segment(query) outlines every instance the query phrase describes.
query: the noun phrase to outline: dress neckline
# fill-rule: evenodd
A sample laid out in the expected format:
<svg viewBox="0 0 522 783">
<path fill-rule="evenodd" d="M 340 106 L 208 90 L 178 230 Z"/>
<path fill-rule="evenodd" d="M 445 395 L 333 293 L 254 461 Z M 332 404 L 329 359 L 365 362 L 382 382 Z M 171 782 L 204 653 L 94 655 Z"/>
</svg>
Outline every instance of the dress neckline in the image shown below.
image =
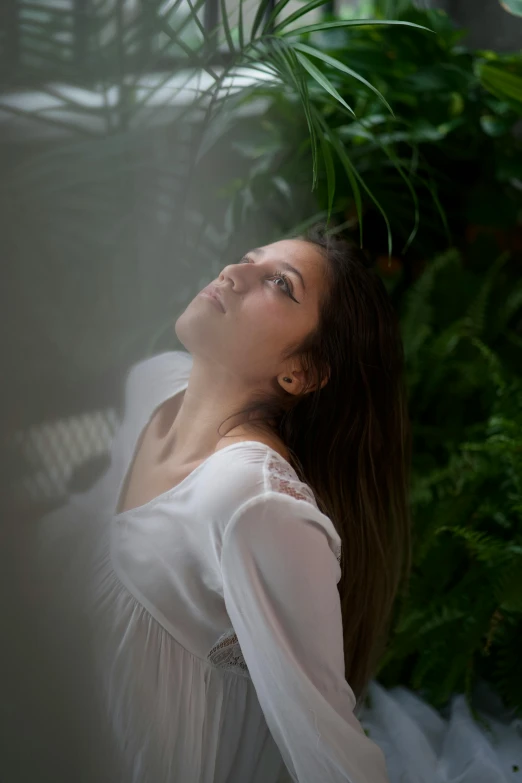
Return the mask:
<svg viewBox="0 0 522 783">
<path fill-rule="evenodd" d="M 176 494 L 177 491 L 181 489 L 215 457 L 231 449 L 248 445 L 263 446 L 272 454 L 292 467 L 285 458 L 272 448 L 262 441 L 249 440 L 245 440 L 230 444 L 212 453 L 200 463 L 184 478 L 180 482 L 141 505 L 118 512 L 113 512 L 113 519 L 118 520 L 126 516 L 135 514 L 147 509 L 151 509 L 158 503 L 163 501 Z"/>
<path fill-rule="evenodd" d="M 118 485 L 116 496 L 112 511 L 112 520 L 119 520 L 126 516 L 136 514 L 143 510 L 152 508 L 158 503 L 172 496 L 179 490 L 187 485 L 192 478 L 197 474 L 215 457 L 222 453 L 234 448 L 249 445 L 263 446 L 270 452 L 294 470 L 291 464 L 278 452 L 263 441 L 249 439 L 236 442 L 223 447 L 212 453 L 201 462 L 178 483 L 148 501 L 133 508 L 117 511 L 121 499 L 121 495 L 127 479 L 135 460 L 141 439 L 160 407 L 167 402 L 175 397 L 186 389 L 188 385 L 188 380 L 175 391 L 160 399 L 147 417 L 144 424 L 138 428 L 138 432 L 133 439 L 130 457 L 125 463 L 122 477 Z"/>
</svg>

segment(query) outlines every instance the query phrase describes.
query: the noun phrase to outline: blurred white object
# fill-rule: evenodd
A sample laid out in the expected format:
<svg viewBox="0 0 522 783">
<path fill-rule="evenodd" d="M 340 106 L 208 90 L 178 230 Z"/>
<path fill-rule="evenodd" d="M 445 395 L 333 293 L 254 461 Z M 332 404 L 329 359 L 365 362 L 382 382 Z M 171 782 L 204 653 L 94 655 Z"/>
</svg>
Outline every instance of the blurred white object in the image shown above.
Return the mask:
<svg viewBox="0 0 522 783">
<path fill-rule="evenodd" d="M 361 724 L 385 754 L 391 783 L 507 783 L 520 779 L 522 768 L 522 720 L 510 718 L 493 692 L 483 683 L 476 688 L 474 699 L 478 714 L 491 726 L 491 733 L 473 718 L 463 694 L 454 694 L 446 717 L 412 691 L 400 686 L 387 690 L 374 680 L 369 685 L 370 706 L 363 706 L 359 715 Z"/>
</svg>

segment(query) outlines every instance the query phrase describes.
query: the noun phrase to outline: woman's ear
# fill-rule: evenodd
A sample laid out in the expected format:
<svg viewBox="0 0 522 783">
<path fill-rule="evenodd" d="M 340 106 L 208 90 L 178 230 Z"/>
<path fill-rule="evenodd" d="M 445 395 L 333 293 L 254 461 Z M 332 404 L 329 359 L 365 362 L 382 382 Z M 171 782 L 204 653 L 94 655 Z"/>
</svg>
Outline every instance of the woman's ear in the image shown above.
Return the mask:
<svg viewBox="0 0 522 783">
<path fill-rule="evenodd" d="M 313 391 L 318 387 L 315 385 L 307 386 L 307 374 L 305 370 L 299 369 L 295 369 L 290 372 L 283 375 L 282 378 L 282 386 L 288 391 L 293 394 L 300 394 L 304 392 L 309 393 Z M 321 382 L 319 388 L 321 389 L 325 386 L 329 379 L 330 373 L 328 372 Z"/>
</svg>

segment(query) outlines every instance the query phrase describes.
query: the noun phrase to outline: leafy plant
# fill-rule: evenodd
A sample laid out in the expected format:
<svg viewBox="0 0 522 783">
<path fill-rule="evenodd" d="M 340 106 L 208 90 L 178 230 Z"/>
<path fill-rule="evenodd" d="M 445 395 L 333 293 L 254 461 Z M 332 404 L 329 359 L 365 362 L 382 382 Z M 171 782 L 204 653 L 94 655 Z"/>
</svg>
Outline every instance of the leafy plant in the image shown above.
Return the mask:
<svg viewBox="0 0 522 783">
<path fill-rule="evenodd" d="M 518 56 L 508 55 L 501 58 L 490 52 L 485 52 L 483 58 L 478 58 L 476 62 L 476 72 L 483 87 L 502 101 L 506 102 L 515 111 L 522 115 L 522 59 Z"/>
<path fill-rule="evenodd" d="M 350 53 L 350 66 L 374 85 L 393 108 L 393 116 L 383 110 L 383 103 L 370 91 L 362 91 L 359 82 L 345 78 L 334 85 L 357 113 L 357 120 L 348 124 L 332 104 L 324 108 L 331 131 L 343 144 L 354 167 L 378 203 L 373 203 L 365 190 L 362 207 L 368 227 L 364 234 L 364 244 L 377 255 L 387 251 L 385 214 L 392 228 L 396 253 L 404 258 L 411 247 L 410 257 L 425 258 L 455 242 L 461 245 L 471 226 L 491 225 L 513 229 L 522 209 L 520 185 L 522 142 L 519 131 L 522 108 L 520 88 L 521 56 L 469 51 L 460 44 L 462 34 L 442 12 L 417 10 L 409 6 L 400 17 L 435 30 L 435 37 L 405 37 L 400 30 L 393 36 L 378 27 L 364 41 L 357 30 L 345 29 L 323 43 L 323 54 L 341 59 Z M 359 211 L 338 162 L 335 171 L 340 184 L 333 204 L 337 221 L 352 227 Z M 326 186 L 319 190 L 319 205 L 325 208 L 331 196 Z"/>
<path fill-rule="evenodd" d="M 140 13 L 128 15 L 106 3 L 99 4 L 93 12 L 85 14 L 86 29 L 82 31 L 84 72 L 74 70 L 75 57 L 61 43 L 63 19 L 54 14 L 54 7 L 40 7 L 33 23 L 40 21 L 41 32 L 50 38 L 43 61 L 49 67 L 48 75 L 55 76 L 65 62 L 71 79 L 82 78 L 89 86 L 98 85 L 96 90 L 104 100 L 95 113 L 103 120 L 103 132 L 124 131 L 133 124 L 172 74 L 148 89 L 128 71 L 139 66 L 142 74 L 152 70 L 165 54 L 177 56 L 176 67 L 202 70 L 211 78 L 207 89 L 197 90 L 187 112 L 192 115 L 196 106 L 204 106 L 204 116 L 194 137 L 193 165 L 189 171 L 189 181 L 196 161 L 201 155 L 200 145 L 210 148 L 206 136 L 209 131 L 213 139 L 218 136 L 223 110 L 231 111 L 238 101 L 254 95 L 259 87 L 265 90 L 272 88 L 297 97 L 308 126 L 312 159 L 312 190 L 317 184 L 320 150 L 328 155 L 321 140 L 326 120 L 317 118 L 317 102 L 323 102 L 326 94 L 349 116 L 354 116 L 353 110 L 339 93 L 328 76 L 320 71 L 309 56 L 322 58 L 316 48 L 299 44 L 299 40 L 314 33 L 360 27 L 366 31 L 373 26 L 394 26 L 427 29 L 412 21 L 377 19 L 334 19 L 303 25 L 302 20 L 313 10 L 326 4 L 328 0 L 310 0 L 292 13 L 284 13 L 289 0 L 280 0 L 274 5 L 268 0 L 260 0 L 251 29 L 247 31 L 244 21 L 243 0 L 239 2 L 237 22 L 232 26 L 231 14 L 221 2 L 221 19 L 214 29 L 206 30 L 198 17 L 205 0 L 197 0 L 186 13 L 180 13 L 179 2 L 165 4 L 157 1 L 143 5 Z M 43 83 L 44 90 L 69 111 L 85 114 L 82 100 L 55 86 Z M 330 56 L 327 64 L 359 80 L 379 97 L 379 91 L 352 69 Z M 242 68 L 248 68 L 249 84 L 241 87 L 234 84 L 234 77 Z M 32 72 L 22 56 L 17 79 L 24 79 Z M 26 114 L 43 122 L 57 123 L 44 114 L 24 110 Z M 7 101 L 2 108 L 13 113 L 24 113 L 19 104 Z M 216 62 L 216 42 L 222 32 L 225 48 L 219 51 L 220 64 Z M 27 39 L 29 53 L 41 58 L 41 47 L 31 51 L 31 39 Z M 108 93 L 117 88 L 117 101 L 111 101 Z M 116 34 L 107 38 L 109 24 L 115 28 Z M 352 186 L 358 190 L 358 182 L 350 175 Z M 311 91 L 310 82 L 320 91 L 317 95 Z M 332 171 L 328 156 L 325 160 L 327 171 Z M 157 44 L 158 34 L 166 41 Z"/>
<path fill-rule="evenodd" d="M 313 35 L 330 35 L 350 26 L 368 36 L 373 28 L 408 29 L 410 35 L 431 36 L 413 22 L 327 18 L 314 24 L 306 24 L 306 15 L 326 2 L 311 0 L 289 14 L 286 0 L 280 0 L 271 11 L 267 0 L 261 2 L 250 30 L 244 22 L 244 4 L 221 14 L 222 48 L 217 48 L 218 29 L 206 30 L 199 17 L 204 0 L 195 0 L 184 14 L 180 2 L 165 4 L 157 0 L 132 7 L 103 0 L 84 6 L 81 52 L 64 39 L 64 26 L 71 28 L 76 18 L 49 5 L 29 6 L 20 21 L 20 56 L 5 77 L 12 90 L 0 95 L 0 107 L 30 132 L 28 141 L 8 139 L 3 147 L 5 166 L 0 189 L 0 206 L 11 231 L 3 240 L 12 269 L 13 291 L 23 290 L 27 315 L 21 324 L 17 307 L 6 313 L 16 347 L 31 345 L 30 335 L 38 331 L 47 350 L 34 350 L 22 386 L 29 388 L 34 377 L 63 377 L 68 367 L 88 375 L 108 371 L 117 358 L 127 365 L 165 336 L 175 310 L 201 282 L 192 270 L 200 267 L 202 277 L 227 249 L 231 232 L 244 237 L 246 227 L 239 225 L 250 204 L 266 204 L 269 196 L 286 200 L 288 217 L 302 223 L 303 216 L 325 211 L 317 206 L 299 214 L 298 205 L 315 201 L 307 196 L 326 171 L 330 177 L 326 213 L 333 203 L 335 164 L 346 170 L 358 205 L 365 178 L 330 128 L 326 107 L 335 104 L 347 124 L 354 117 L 332 78 L 320 72 Z M 304 156 L 297 181 L 308 194 L 300 195 L 276 169 L 269 173 L 270 187 L 264 190 L 263 161 L 257 160 L 246 178 L 257 180 L 234 190 L 235 208 L 224 223 L 216 220 L 208 180 L 209 164 L 219 166 L 218 143 L 224 143 L 228 150 L 244 113 L 263 123 L 258 107 L 261 100 L 294 116 Z M 328 66 L 359 84 L 379 101 L 377 88 L 344 63 Z M 39 89 L 37 105 L 12 91 L 30 85 Z M 224 194 L 235 188 L 227 170 L 217 184 Z M 265 242 L 274 228 L 256 214 L 256 225 L 266 227 Z M 245 159 L 238 168 L 237 180 L 245 182 Z M 171 249 L 177 249 L 174 280 Z M 275 151 L 271 159 L 275 167 L 281 156 Z M 125 280 L 125 297 L 121 296 L 121 279 Z"/>
<path fill-rule="evenodd" d="M 457 251 L 449 251 L 433 261 L 404 298 L 401 321 L 408 371 L 411 414 L 414 426 L 414 453 L 412 499 L 414 523 L 414 564 L 411 582 L 399 608 L 392 642 L 382 664 L 379 677 L 388 687 L 399 682 L 421 691 L 437 708 L 445 705 L 453 692 L 465 693 L 473 710 L 472 688 L 479 677 L 493 684 L 510 708 L 522 716 L 522 680 L 515 654 L 522 629 L 522 385 L 520 376 L 522 284 L 506 254 L 499 257 L 485 276 L 466 269 Z"/>
<path fill-rule="evenodd" d="M 375 256 L 387 256 L 393 246 L 395 259 L 382 259 L 381 267 L 395 285 L 398 270 L 406 288 L 416 274 L 416 265 L 453 243 L 461 247 L 466 256 L 477 256 L 477 263 L 486 264 L 490 253 L 520 246 L 522 203 L 522 139 L 519 133 L 522 103 L 518 100 L 522 57 L 469 50 L 461 45 L 462 32 L 456 29 L 448 17 L 439 11 L 421 12 L 408 3 L 397 3 L 393 9 L 402 19 L 433 30 L 436 36 L 412 35 L 406 30 L 377 26 L 368 34 L 363 27 L 347 27 L 305 33 L 292 45 L 297 54 L 307 58 L 355 113 L 355 120 L 333 92 L 320 88 L 316 71 L 305 74 L 312 100 L 310 114 L 315 123 L 324 165 L 318 169 L 318 188 L 313 210 L 333 215 L 337 230 L 345 228 Z M 234 211 L 234 229 L 238 232 L 250 213 L 265 211 L 273 196 L 274 212 L 281 214 L 281 230 L 288 231 L 288 212 L 272 185 L 275 175 L 293 194 L 307 185 L 301 173 L 311 167 L 310 133 L 296 101 L 288 92 L 264 92 L 266 109 L 262 123 L 238 116 L 220 150 L 220 155 L 233 148 L 245 165 L 243 177 L 236 181 L 235 197 L 249 208 Z M 257 149 L 280 150 L 261 162 Z M 249 133 L 256 139 L 255 145 L 242 143 Z M 251 179 L 256 179 L 256 199 Z"/>
</svg>

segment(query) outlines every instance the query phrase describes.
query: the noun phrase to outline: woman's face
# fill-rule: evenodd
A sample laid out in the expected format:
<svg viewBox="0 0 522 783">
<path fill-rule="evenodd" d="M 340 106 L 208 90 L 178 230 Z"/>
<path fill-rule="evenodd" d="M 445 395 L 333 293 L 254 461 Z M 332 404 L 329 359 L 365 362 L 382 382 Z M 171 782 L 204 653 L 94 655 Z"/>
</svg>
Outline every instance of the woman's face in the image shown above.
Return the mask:
<svg viewBox="0 0 522 783">
<path fill-rule="evenodd" d="M 200 292 L 190 303 L 176 321 L 175 330 L 178 337 L 187 350 L 195 356 L 210 359 L 240 378 L 248 385 L 266 385 L 267 380 L 288 369 L 281 362 L 281 356 L 289 346 L 301 342 L 318 324 L 320 302 L 326 286 L 325 261 L 322 253 L 313 245 L 297 238 L 280 241 L 249 251 L 238 262 L 227 265 L 212 285 L 217 289 L 224 307 L 225 313 L 209 298 Z"/>
</svg>

